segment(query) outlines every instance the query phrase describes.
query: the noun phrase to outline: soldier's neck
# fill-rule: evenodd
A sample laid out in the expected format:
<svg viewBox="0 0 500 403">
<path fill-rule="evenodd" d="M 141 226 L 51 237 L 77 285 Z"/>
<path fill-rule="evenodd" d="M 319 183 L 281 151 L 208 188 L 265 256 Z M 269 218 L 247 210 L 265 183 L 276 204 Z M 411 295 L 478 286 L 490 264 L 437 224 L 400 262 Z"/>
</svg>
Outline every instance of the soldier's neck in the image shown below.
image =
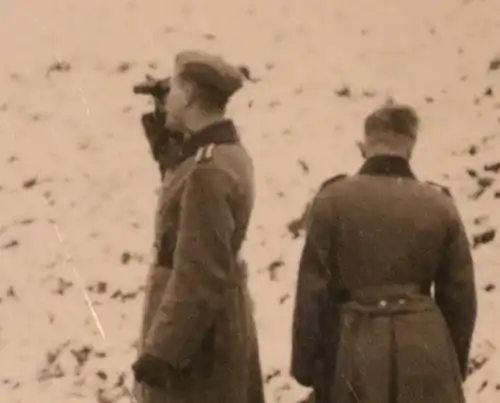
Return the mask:
<svg viewBox="0 0 500 403">
<path fill-rule="evenodd" d="M 214 113 L 198 112 L 200 113 L 193 114 L 187 119 L 186 126 L 188 133 L 188 137 L 194 135 L 199 132 L 206 127 L 219 122 L 226 118 L 222 112 L 218 113 Z"/>
<path fill-rule="evenodd" d="M 365 154 L 364 156 L 366 159 L 374 157 L 384 157 L 382 156 L 391 157 L 398 157 L 403 158 L 410 161 L 411 156 L 411 152 L 406 149 L 397 149 L 381 146 L 365 149 Z"/>
</svg>

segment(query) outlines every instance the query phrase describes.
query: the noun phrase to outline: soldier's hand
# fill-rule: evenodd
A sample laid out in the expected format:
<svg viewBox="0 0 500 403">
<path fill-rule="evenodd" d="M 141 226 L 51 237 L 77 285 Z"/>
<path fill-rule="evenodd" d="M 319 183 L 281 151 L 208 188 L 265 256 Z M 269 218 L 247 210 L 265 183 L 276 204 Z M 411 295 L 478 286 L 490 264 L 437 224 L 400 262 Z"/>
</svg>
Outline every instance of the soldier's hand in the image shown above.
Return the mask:
<svg viewBox="0 0 500 403">
<path fill-rule="evenodd" d="M 145 353 L 131 366 L 134 373 L 135 380 L 140 383 L 144 383 L 151 387 L 164 388 L 170 376 L 175 370 L 166 362 L 150 354 Z"/>
</svg>

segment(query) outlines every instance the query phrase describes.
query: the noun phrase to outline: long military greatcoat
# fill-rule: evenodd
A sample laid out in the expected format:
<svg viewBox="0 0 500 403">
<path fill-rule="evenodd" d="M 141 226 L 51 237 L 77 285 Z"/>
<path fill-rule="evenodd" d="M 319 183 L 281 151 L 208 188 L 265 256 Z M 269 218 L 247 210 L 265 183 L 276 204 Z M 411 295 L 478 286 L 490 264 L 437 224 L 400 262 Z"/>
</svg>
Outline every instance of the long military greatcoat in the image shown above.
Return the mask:
<svg viewBox="0 0 500 403">
<path fill-rule="evenodd" d="M 314 387 L 316 403 L 464 403 L 462 382 L 466 375 L 469 349 L 476 316 L 476 298 L 471 253 L 462 222 L 452 198 L 437 186 L 417 181 L 405 159 L 381 156 L 368 160 L 357 175 L 334 178 L 326 182 L 314 200 L 310 210 L 307 236 L 300 264 L 293 328 L 292 374 L 302 385 Z"/>
<path fill-rule="evenodd" d="M 228 120 L 206 127 L 184 145 L 183 159 L 173 171 L 165 175 L 156 218 L 156 260 L 149 272 L 139 353 L 147 352 L 167 361 L 174 370 L 161 390 L 142 384 L 136 384 L 135 393 L 141 403 L 263 403 L 264 399 L 256 331 L 251 302 L 246 283 L 246 266 L 237 256 L 245 236 L 254 201 L 253 169 L 251 161 L 239 139 L 233 123 Z"/>
</svg>

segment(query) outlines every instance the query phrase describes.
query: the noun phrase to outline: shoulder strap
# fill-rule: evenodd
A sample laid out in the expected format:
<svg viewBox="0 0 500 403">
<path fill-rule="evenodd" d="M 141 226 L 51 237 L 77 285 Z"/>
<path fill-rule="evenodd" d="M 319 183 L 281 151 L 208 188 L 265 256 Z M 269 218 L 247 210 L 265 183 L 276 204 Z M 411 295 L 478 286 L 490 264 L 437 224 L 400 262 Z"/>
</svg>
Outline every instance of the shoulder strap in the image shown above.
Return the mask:
<svg viewBox="0 0 500 403">
<path fill-rule="evenodd" d="M 340 180 L 348 177 L 348 175 L 346 174 L 340 174 L 326 180 L 322 183 L 320 187 L 320 191 L 322 190 L 331 184 Z"/>
<path fill-rule="evenodd" d="M 426 181 L 425 184 L 451 197 L 451 193 L 449 189 L 449 188 L 432 181 Z"/>
</svg>

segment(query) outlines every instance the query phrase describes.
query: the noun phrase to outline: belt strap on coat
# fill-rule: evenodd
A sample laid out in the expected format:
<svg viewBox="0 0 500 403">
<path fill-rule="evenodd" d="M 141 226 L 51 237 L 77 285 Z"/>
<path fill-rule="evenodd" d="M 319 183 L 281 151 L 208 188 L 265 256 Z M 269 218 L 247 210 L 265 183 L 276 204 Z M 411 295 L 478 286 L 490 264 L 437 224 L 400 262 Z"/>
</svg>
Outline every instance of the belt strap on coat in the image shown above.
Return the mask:
<svg viewBox="0 0 500 403">
<path fill-rule="evenodd" d="M 411 284 L 403 284 L 376 286 L 369 286 L 363 287 L 353 290 L 347 291 L 342 300 L 345 309 L 349 311 L 354 311 L 385 315 L 386 314 L 409 312 L 416 312 L 431 309 L 435 306 L 432 299 L 421 285 L 409 283 Z"/>
<path fill-rule="evenodd" d="M 387 300 L 391 301 L 411 296 L 427 295 L 427 292 L 423 286 L 415 283 L 409 283 L 405 284 L 380 285 L 374 286 L 366 286 L 354 289 L 345 289 L 338 292 L 338 300 L 342 303 L 346 303 L 352 301 L 356 301 L 362 303 L 373 303 L 378 301 Z"/>
<path fill-rule="evenodd" d="M 349 291 L 351 299 L 360 301 L 367 300 L 374 300 L 387 299 L 391 300 L 414 295 L 420 295 L 424 294 L 423 287 L 417 284 L 408 283 L 410 284 L 399 284 L 375 286 L 367 286 Z"/>
</svg>

